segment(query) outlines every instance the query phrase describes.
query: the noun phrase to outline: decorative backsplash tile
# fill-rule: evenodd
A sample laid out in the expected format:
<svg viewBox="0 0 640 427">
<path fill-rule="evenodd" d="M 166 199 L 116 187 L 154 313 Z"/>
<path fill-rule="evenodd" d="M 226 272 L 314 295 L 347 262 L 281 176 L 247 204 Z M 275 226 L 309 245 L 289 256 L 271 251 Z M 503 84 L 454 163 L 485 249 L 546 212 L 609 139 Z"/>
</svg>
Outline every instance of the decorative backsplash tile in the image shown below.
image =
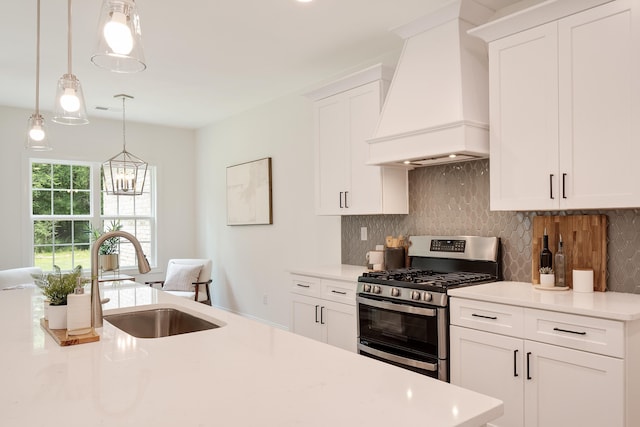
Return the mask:
<svg viewBox="0 0 640 427">
<path fill-rule="evenodd" d="M 409 172 L 409 196 L 410 206 L 409 215 L 342 216 L 342 262 L 346 264 L 364 265 L 366 252 L 375 248 L 375 244 L 383 244 L 386 235 L 464 235 L 497 236 L 501 238 L 503 258 L 503 273 L 505 280 L 531 281 L 531 260 L 532 218 L 536 215 L 554 215 L 602 213 L 608 216 L 608 289 L 612 291 L 640 293 L 640 211 L 636 209 L 597 211 L 552 212 L 497 212 L 489 210 L 489 160 L 474 161 L 414 169 Z M 368 241 L 360 241 L 360 227 L 368 227 Z"/>
</svg>

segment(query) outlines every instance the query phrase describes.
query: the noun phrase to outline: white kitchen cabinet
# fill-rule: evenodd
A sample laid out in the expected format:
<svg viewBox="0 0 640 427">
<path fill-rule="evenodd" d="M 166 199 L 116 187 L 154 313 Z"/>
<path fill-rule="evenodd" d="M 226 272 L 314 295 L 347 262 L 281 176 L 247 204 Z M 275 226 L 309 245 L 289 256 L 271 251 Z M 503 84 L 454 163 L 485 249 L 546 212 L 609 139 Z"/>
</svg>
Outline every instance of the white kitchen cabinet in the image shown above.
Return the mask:
<svg viewBox="0 0 640 427">
<path fill-rule="evenodd" d="M 524 340 L 486 332 L 451 325 L 450 329 L 451 371 L 451 383 L 472 390 L 503 400 L 504 406 L 504 415 L 494 421 L 489 425 L 498 426 L 520 427 L 524 425 L 524 400 L 522 358 Z"/>
<path fill-rule="evenodd" d="M 529 376 L 524 378 L 525 426 L 538 426 L 561 427 L 574 425 L 583 427 L 596 426 L 624 426 L 624 363 L 621 359 L 525 340 L 524 357 L 525 363 L 524 367 Z M 529 367 L 527 372 L 527 354 L 529 358 Z"/>
<path fill-rule="evenodd" d="M 489 424 L 493 426 L 582 426 L 632 426 L 628 421 L 625 425 L 625 360 L 621 357 L 612 357 L 607 354 L 624 354 L 623 323 L 614 321 L 456 298 L 451 298 L 451 383 L 501 399 L 504 403 L 504 416 Z M 593 351 L 582 351 L 586 348 Z"/>
<path fill-rule="evenodd" d="M 404 168 L 372 166 L 366 164 L 369 157 L 369 146 L 366 140 L 372 136 L 376 126 L 387 87 L 387 81 L 382 66 L 378 65 L 340 80 L 309 94 L 310 98 L 314 99 L 316 213 L 323 215 L 402 214 L 408 214 L 408 171 Z"/>
<path fill-rule="evenodd" d="M 638 25 L 629 0 L 618 0 L 504 37 L 492 40 L 494 33 L 484 37 L 489 43 L 490 103 L 490 206 L 492 210 L 547 210 L 640 207 L 640 187 L 634 184 L 640 179 L 640 170 L 635 163 L 640 154 L 640 145 L 636 144 L 639 134 L 640 83 L 636 77 L 640 70 Z"/>
<path fill-rule="evenodd" d="M 356 283 L 346 282 L 310 276 L 291 275 L 291 292 L 292 301 L 291 320 L 291 331 L 304 336 L 354 352 L 357 352 L 357 321 L 355 301 L 355 293 Z"/>
</svg>

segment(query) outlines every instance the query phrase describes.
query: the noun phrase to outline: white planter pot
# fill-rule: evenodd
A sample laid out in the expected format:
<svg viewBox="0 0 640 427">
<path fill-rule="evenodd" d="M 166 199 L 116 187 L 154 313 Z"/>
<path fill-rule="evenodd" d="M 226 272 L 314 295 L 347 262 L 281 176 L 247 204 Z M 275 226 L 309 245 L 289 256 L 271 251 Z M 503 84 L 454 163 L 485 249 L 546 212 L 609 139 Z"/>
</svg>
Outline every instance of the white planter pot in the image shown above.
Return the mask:
<svg viewBox="0 0 640 427">
<path fill-rule="evenodd" d="M 553 274 L 540 274 L 540 285 L 544 287 L 554 287 L 555 285 L 555 275 Z"/>
<path fill-rule="evenodd" d="M 67 329 L 67 305 L 55 306 L 49 305 L 48 310 L 48 323 L 49 329 Z"/>
</svg>

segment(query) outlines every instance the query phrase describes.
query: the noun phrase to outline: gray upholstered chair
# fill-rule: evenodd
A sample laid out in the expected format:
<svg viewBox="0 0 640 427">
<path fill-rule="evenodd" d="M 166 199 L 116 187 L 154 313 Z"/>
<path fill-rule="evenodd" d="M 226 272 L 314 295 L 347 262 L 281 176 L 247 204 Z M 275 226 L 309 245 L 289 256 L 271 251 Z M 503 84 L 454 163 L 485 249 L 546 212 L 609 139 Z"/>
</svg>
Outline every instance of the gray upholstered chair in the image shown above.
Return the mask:
<svg viewBox="0 0 640 427">
<path fill-rule="evenodd" d="M 3 270 L 0 271 L 0 290 L 35 286 L 32 274 L 42 275 L 42 271 L 40 267 L 26 267 L 22 268 L 18 268 Z"/>
<path fill-rule="evenodd" d="M 211 296 L 209 287 L 212 282 L 211 276 L 212 268 L 212 261 L 209 259 L 171 259 L 168 263 L 165 280 L 145 282 L 147 284 L 154 287 L 159 288 L 168 293 L 185 298 L 191 299 L 211 306 Z"/>
</svg>

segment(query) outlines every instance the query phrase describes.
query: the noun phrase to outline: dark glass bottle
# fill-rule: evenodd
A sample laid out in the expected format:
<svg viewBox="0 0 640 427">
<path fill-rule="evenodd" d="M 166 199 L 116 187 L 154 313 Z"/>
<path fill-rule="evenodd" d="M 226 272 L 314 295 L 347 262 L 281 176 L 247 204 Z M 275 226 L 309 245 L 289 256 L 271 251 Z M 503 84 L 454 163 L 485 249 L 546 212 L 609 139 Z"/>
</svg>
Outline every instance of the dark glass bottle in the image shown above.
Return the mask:
<svg viewBox="0 0 640 427">
<path fill-rule="evenodd" d="M 549 249 L 548 237 L 546 228 L 545 227 L 543 238 L 543 247 L 540 254 L 540 268 L 549 267 L 547 268 L 552 268 L 553 262 L 553 257 L 552 253 Z"/>
</svg>

